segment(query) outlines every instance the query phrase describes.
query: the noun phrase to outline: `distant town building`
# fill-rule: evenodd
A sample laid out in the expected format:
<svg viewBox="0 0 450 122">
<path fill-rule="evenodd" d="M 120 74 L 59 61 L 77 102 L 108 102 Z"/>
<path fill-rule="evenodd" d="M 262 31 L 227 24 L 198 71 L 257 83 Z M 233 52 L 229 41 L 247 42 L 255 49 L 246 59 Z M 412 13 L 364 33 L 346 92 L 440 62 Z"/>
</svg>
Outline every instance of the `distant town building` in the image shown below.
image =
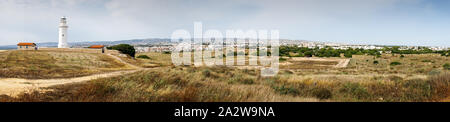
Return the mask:
<svg viewBox="0 0 450 122">
<path fill-rule="evenodd" d="M 37 50 L 37 45 L 34 43 L 18 43 L 17 46 L 18 50 Z"/>
<path fill-rule="evenodd" d="M 173 45 L 154 45 L 150 46 L 139 46 L 135 47 L 136 51 L 137 52 L 141 52 L 139 53 L 144 52 L 171 52 L 172 50 L 172 48 L 173 50 L 175 46 Z"/>
</svg>

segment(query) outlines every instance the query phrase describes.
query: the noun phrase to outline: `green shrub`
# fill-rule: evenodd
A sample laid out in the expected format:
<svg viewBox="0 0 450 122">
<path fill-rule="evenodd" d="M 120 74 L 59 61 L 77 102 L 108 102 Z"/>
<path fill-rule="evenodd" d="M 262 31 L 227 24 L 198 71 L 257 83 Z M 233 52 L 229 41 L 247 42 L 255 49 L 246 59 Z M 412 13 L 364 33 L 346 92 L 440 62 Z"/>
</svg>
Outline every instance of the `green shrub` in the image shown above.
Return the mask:
<svg viewBox="0 0 450 122">
<path fill-rule="evenodd" d="M 366 88 L 362 86 L 358 83 L 354 83 L 348 82 L 347 84 L 346 82 L 340 90 L 342 92 L 349 94 L 353 97 L 359 99 L 364 99 L 368 97 L 369 95 L 369 94 Z"/>
<path fill-rule="evenodd" d="M 254 80 L 250 78 L 245 78 L 241 80 L 240 83 L 245 84 L 253 84 L 254 82 Z"/>
<path fill-rule="evenodd" d="M 450 70 L 450 64 L 448 63 L 447 63 L 443 65 L 443 68 L 447 70 Z"/>
<path fill-rule="evenodd" d="M 404 99 L 409 99 L 413 100 L 422 101 L 427 99 L 430 98 L 432 89 L 431 89 L 432 87 L 430 83 L 421 79 L 411 79 L 413 80 L 408 80 L 402 83 L 403 88 L 406 90 L 404 95 Z"/>
<path fill-rule="evenodd" d="M 254 82 L 255 81 L 251 78 L 242 76 L 243 75 L 236 75 L 234 76 L 228 80 L 228 83 L 231 84 L 237 83 L 246 84 L 253 84 Z"/>
<path fill-rule="evenodd" d="M 124 54 L 127 54 L 132 57 L 135 57 L 135 51 L 134 46 L 132 46 L 128 44 L 121 44 L 113 46 L 109 47 L 106 48 L 110 49 L 117 50 Z"/>
<path fill-rule="evenodd" d="M 151 58 L 146 55 L 140 55 L 136 58 L 149 59 Z"/>
<path fill-rule="evenodd" d="M 211 77 L 211 71 L 208 69 L 204 69 L 202 72 L 203 76 L 207 77 Z"/>
<path fill-rule="evenodd" d="M 422 60 L 422 62 L 433 62 L 430 60 Z"/>
<path fill-rule="evenodd" d="M 428 74 L 429 75 L 437 75 L 441 74 L 441 71 L 437 69 L 435 69 L 431 70 Z"/>
<path fill-rule="evenodd" d="M 313 95 L 318 98 L 321 99 L 330 99 L 332 96 L 332 92 L 329 90 L 325 88 L 317 88 L 313 89 Z"/>
<path fill-rule="evenodd" d="M 313 56 L 313 52 L 311 51 L 306 51 L 304 54 L 305 57 L 312 57 Z"/>
<path fill-rule="evenodd" d="M 345 52 L 347 53 L 344 53 L 344 56 L 347 58 L 352 58 L 352 56 L 353 54 L 349 52 Z"/>
<path fill-rule="evenodd" d="M 401 65 L 401 63 L 399 62 L 391 62 L 390 65 L 392 66 Z"/>
<path fill-rule="evenodd" d="M 378 54 L 377 53 L 376 58 L 380 58 L 381 56 L 382 55 Z"/>
<path fill-rule="evenodd" d="M 295 96 L 299 94 L 299 90 L 296 89 L 292 87 L 288 86 L 286 86 L 283 84 L 284 85 L 276 86 L 272 86 L 272 87 L 275 91 L 280 93 L 281 94 L 290 94 Z"/>
<path fill-rule="evenodd" d="M 373 61 L 373 64 L 379 64 L 379 61 L 375 61 L 377 60 Z"/>
</svg>

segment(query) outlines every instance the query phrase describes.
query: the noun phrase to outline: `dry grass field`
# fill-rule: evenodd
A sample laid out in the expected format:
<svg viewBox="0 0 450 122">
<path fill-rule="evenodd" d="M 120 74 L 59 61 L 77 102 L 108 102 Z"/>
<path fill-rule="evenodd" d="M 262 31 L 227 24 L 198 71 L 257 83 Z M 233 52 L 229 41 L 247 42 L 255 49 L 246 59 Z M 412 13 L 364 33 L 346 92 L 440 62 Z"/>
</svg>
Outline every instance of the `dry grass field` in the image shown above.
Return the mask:
<svg viewBox="0 0 450 122">
<path fill-rule="evenodd" d="M 208 68 L 204 67 L 195 68 L 189 67 L 165 67 L 163 68 L 150 69 L 143 72 L 136 73 L 129 75 L 98 79 L 82 83 L 70 84 L 48 87 L 52 90 L 48 92 L 40 92 L 24 93 L 15 98 L 4 96 L 0 97 L 0 101 L 12 101 L 55 102 L 69 101 L 86 102 L 97 102 L 104 101 L 123 102 L 127 101 L 138 102 L 150 102 L 154 101 L 161 102 L 228 102 L 232 101 L 243 102 L 282 101 L 373 101 L 387 102 L 398 101 L 438 101 L 445 98 L 448 94 L 450 81 L 450 73 L 435 75 L 425 79 L 404 79 L 396 77 L 381 77 L 360 82 L 340 79 L 329 80 L 298 79 L 299 76 L 285 75 L 280 75 L 276 77 L 259 77 L 258 70 L 244 70 L 221 67 Z"/>
<path fill-rule="evenodd" d="M 138 58 L 137 60 L 141 61 L 141 64 L 139 64 L 140 66 L 145 67 L 154 67 L 156 63 L 157 66 L 172 66 L 171 54 L 160 53 L 156 52 L 148 52 L 146 53 L 139 53 L 135 55 L 137 56 L 142 55 L 146 55 L 151 58 L 149 59 L 142 59 Z"/>
<path fill-rule="evenodd" d="M 418 74 L 427 75 L 434 72 L 439 72 L 444 70 L 443 65 L 450 62 L 450 57 L 441 56 L 438 54 L 403 54 L 403 58 L 400 54 L 391 55 L 393 54 L 385 54 L 378 58 L 374 58 L 373 56 L 355 55 L 352 59 L 347 70 L 348 71 L 354 70 L 358 71 L 364 71 L 362 72 L 353 72 L 359 74 L 371 74 L 375 73 L 382 74 L 398 74 L 413 75 Z M 402 63 L 399 65 L 391 65 L 392 62 L 397 62 Z M 374 63 L 376 61 L 379 63 Z"/>
<path fill-rule="evenodd" d="M 412 76 L 420 76 L 439 73 L 440 72 L 444 72 L 443 65 L 450 62 L 450 57 L 441 56 L 438 54 L 413 54 L 407 55 L 405 53 L 403 57 L 398 54 L 394 55 L 390 54 L 383 54 L 381 57 L 377 58 L 375 56 L 363 55 L 353 55 L 350 61 L 346 67 L 338 68 L 332 67 L 338 62 L 337 59 L 345 59 L 343 58 L 320 58 L 325 60 L 320 61 L 314 60 L 303 60 L 299 61 L 294 58 L 286 58 L 286 61 L 280 62 L 280 68 L 283 70 L 288 70 L 293 73 L 299 75 L 366 75 L 372 76 L 381 75 L 389 75 Z M 392 62 L 398 62 L 402 64 L 396 65 L 391 65 Z M 289 65 L 282 65 L 287 64 Z"/>
<path fill-rule="evenodd" d="M 413 55 L 397 55 L 385 54 L 378 58 L 364 55 L 354 55 L 346 67 L 335 67 L 343 58 L 320 58 L 316 60 L 300 60 L 291 58 L 281 62 L 288 65 L 280 66 L 280 73 L 275 77 L 261 77 L 257 69 L 244 69 L 229 67 L 178 67 L 172 66 L 170 54 L 156 53 L 141 53 L 137 55 L 147 55 L 151 59 L 126 59 L 130 62 L 143 66 L 150 64 L 157 64 L 162 67 L 145 70 L 141 72 L 128 75 L 97 79 L 82 83 L 68 84 L 49 87 L 47 92 L 34 92 L 21 94 L 17 97 L 1 96 L 0 101 L 19 101 L 52 102 L 71 101 L 94 102 L 112 101 L 119 102 L 141 102 L 146 101 L 169 102 L 228 102 L 232 101 L 243 102 L 284 101 L 342 101 L 347 102 L 360 101 L 383 102 L 422 102 L 439 101 L 448 99 L 450 91 L 450 73 L 442 67 L 447 62 L 449 58 L 433 54 Z M 392 62 L 399 62 L 399 64 L 392 64 Z"/>
<path fill-rule="evenodd" d="M 15 78 L 38 79 L 61 78 L 76 77 L 89 75 L 99 73 L 121 70 L 129 69 L 129 67 L 104 54 L 98 53 L 88 53 L 76 51 L 43 50 L 34 51 L 30 51 L 12 50 L 13 51 L 0 52 L 0 78 Z"/>
</svg>

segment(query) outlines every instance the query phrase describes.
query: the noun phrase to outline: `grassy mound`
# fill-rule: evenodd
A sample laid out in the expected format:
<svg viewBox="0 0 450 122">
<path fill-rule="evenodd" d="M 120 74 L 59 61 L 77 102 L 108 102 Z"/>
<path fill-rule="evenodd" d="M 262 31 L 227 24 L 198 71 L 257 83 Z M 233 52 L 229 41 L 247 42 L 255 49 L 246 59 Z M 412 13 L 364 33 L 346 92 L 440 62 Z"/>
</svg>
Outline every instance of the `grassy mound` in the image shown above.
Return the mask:
<svg viewBox="0 0 450 122">
<path fill-rule="evenodd" d="M 116 61 L 112 58 L 106 55 L 102 54 L 92 53 L 70 52 L 46 51 L 18 51 L 11 51 L 4 54 L 0 54 L 0 77 L 13 78 L 41 79 L 54 78 L 62 78 L 83 76 L 92 74 L 105 72 L 118 70 L 125 66 L 125 65 Z"/>
</svg>

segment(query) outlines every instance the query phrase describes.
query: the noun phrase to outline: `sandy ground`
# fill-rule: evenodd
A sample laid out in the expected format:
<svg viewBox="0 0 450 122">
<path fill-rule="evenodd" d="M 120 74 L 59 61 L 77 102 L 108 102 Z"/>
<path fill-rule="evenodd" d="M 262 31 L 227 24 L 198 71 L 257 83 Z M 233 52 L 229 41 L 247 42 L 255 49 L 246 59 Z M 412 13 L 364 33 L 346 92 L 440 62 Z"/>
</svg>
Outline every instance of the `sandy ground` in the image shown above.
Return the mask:
<svg viewBox="0 0 450 122">
<path fill-rule="evenodd" d="M 4 52 L 8 50 L 0 50 L 0 52 Z"/>
<path fill-rule="evenodd" d="M 350 61 L 350 59 L 334 58 L 319 58 L 311 57 L 313 58 L 303 57 L 294 57 L 288 60 L 293 61 L 335 61 L 339 63 L 334 66 L 336 68 L 343 68 L 347 67 Z M 286 61 L 282 63 L 279 64 L 282 65 L 288 65 L 292 64 L 288 61 Z"/>
<path fill-rule="evenodd" d="M 113 77 L 136 72 L 144 70 L 143 68 L 130 64 L 113 55 L 107 54 L 108 55 L 117 60 L 125 64 L 129 65 L 129 67 L 136 68 L 135 70 L 121 71 L 112 72 L 108 73 L 100 74 L 96 74 L 88 76 L 78 77 L 72 78 L 50 79 L 31 79 L 9 78 L 0 78 L 0 94 L 5 94 L 13 97 L 23 92 L 26 92 L 34 90 L 41 90 L 41 88 L 43 88 L 51 86 L 64 84 L 71 83 L 83 82 L 92 80 L 100 78 Z"/>
</svg>

